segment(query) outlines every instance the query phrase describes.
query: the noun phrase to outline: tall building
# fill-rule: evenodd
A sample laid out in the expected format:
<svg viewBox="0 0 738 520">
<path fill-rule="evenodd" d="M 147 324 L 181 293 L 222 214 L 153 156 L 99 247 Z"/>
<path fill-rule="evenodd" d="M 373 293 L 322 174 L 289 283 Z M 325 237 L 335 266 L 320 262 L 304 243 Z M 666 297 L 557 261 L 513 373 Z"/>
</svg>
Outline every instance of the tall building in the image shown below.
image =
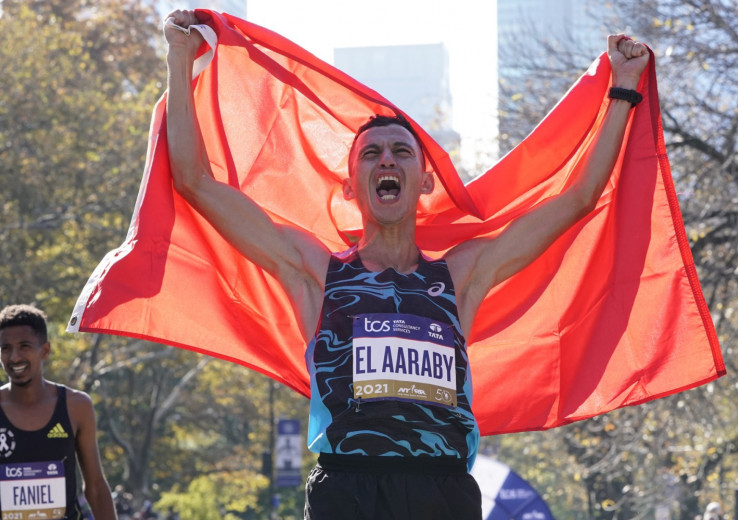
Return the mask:
<svg viewBox="0 0 738 520">
<path fill-rule="evenodd" d="M 608 27 L 607 20 L 612 17 L 611 8 L 604 2 L 596 0 L 497 0 L 498 46 L 498 81 L 500 95 L 507 94 L 507 98 L 498 97 L 498 106 L 504 108 L 498 119 L 498 134 L 503 140 L 511 136 L 525 135 L 533 127 L 524 127 L 534 123 L 530 121 L 521 121 L 507 116 L 507 107 L 515 106 L 514 96 L 531 94 L 540 100 L 553 93 L 545 85 L 548 79 L 552 79 L 555 90 L 563 86 L 555 80 L 570 80 L 555 72 L 565 62 L 573 75 L 583 72 L 590 63 L 606 49 L 606 35 L 616 29 Z M 545 74 L 549 70 L 550 78 L 536 77 L 537 74 Z M 546 99 L 547 103 L 553 103 L 556 99 Z M 567 56 L 563 62 L 561 56 Z M 516 144 L 508 141 L 507 145 Z"/>
<path fill-rule="evenodd" d="M 459 149 L 459 135 L 451 128 L 452 114 L 452 102 L 449 84 L 449 63 L 447 50 L 443 44 L 433 44 L 366 47 L 340 48 L 334 49 L 334 64 L 338 68 L 379 93 L 406 112 L 426 130 L 442 146 L 447 150 Z"/>
<path fill-rule="evenodd" d="M 500 75 L 502 77 L 515 71 L 517 62 L 522 54 L 527 57 L 544 57 L 545 49 L 542 42 L 576 45 L 577 52 L 596 57 L 604 50 L 607 32 L 603 19 L 610 13 L 608 7 L 602 2 L 591 0 L 557 0 L 553 2 L 549 0 L 497 0 L 498 52 Z"/>
</svg>

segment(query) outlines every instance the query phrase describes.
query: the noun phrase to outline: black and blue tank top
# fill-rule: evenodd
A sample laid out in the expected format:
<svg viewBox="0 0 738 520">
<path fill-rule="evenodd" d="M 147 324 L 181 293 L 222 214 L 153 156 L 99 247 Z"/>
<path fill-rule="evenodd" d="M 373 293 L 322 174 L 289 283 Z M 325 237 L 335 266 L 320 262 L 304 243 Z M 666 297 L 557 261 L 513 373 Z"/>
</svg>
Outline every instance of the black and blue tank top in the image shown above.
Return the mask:
<svg viewBox="0 0 738 520">
<path fill-rule="evenodd" d="M 369 271 L 363 266 L 356 247 L 331 257 L 327 274 L 323 305 L 318 329 L 306 352 L 306 360 L 311 378 L 311 395 L 308 446 L 313 452 L 352 455 L 414 457 L 450 457 L 466 460 L 470 468 L 476 454 L 480 431 L 471 410 L 472 394 L 471 378 L 464 338 L 461 333 L 453 284 L 445 260 L 428 260 L 421 256 L 417 269 L 411 274 L 402 274 L 390 268 L 380 272 Z"/>
</svg>

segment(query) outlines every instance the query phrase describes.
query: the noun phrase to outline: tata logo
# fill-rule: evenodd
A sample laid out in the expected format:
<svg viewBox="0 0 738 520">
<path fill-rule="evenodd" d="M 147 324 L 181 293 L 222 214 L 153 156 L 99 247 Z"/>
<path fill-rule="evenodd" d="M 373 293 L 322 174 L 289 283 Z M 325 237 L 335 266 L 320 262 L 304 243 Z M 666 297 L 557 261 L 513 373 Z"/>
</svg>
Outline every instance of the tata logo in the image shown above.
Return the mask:
<svg viewBox="0 0 738 520">
<path fill-rule="evenodd" d="M 22 476 L 22 469 L 19 467 L 6 467 L 5 470 L 5 475 L 8 477 L 18 477 Z"/>
<path fill-rule="evenodd" d="M 364 327 L 365 331 L 370 332 L 390 332 L 390 322 L 386 320 L 382 321 L 376 320 L 377 321 L 372 321 L 365 317 L 364 323 Z"/>
<path fill-rule="evenodd" d="M 428 335 L 432 338 L 442 340 L 444 339 L 442 333 L 441 335 L 442 329 L 441 325 L 440 325 L 436 323 L 431 323 L 429 326 L 430 332 L 429 330 Z"/>
</svg>

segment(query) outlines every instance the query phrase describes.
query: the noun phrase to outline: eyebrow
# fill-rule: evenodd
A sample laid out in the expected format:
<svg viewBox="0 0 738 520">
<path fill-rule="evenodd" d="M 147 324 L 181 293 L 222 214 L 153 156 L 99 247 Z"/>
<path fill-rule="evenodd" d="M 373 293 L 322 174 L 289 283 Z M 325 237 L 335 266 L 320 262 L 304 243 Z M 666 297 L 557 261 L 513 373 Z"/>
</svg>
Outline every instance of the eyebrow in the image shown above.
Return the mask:
<svg viewBox="0 0 738 520">
<path fill-rule="evenodd" d="M 415 147 L 411 143 L 402 140 L 398 140 L 391 143 L 391 147 L 406 147 L 410 149 L 415 153 Z M 369 143 L 358 150 L 359 155 L 369 150 L 374 149 L 378 149 L 381 147 L 375 143 Z"/>
</svg>

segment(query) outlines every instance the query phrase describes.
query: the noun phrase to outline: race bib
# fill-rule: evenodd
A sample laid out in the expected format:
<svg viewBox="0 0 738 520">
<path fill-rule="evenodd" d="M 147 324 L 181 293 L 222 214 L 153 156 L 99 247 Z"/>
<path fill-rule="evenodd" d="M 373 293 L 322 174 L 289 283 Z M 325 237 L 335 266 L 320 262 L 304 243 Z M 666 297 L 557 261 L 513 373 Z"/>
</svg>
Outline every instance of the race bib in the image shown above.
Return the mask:
<svg viewBox="0 0 738 520">
<path fill-rule="evenodd" d="M 66 509 L 66 484 L 63 464 L 57 460 L 50 462 L 39 462 L 0 464 L 0 503 L 2 503 L 2 520 L 36 520 L 40 519 L 53 520 L 64 518 Z"/>
<path fill-rule="evenodd" d="M 404 314 L 361 314 L 355 317 L 353 327 L 353 382 L 354 398 L 365 400 L 392 399 L 407 400 L 453 407 L 457 406 L 456 381 L 456 366 L 453 331 L 450 325 L 419 316 Z"/>
</svg>

